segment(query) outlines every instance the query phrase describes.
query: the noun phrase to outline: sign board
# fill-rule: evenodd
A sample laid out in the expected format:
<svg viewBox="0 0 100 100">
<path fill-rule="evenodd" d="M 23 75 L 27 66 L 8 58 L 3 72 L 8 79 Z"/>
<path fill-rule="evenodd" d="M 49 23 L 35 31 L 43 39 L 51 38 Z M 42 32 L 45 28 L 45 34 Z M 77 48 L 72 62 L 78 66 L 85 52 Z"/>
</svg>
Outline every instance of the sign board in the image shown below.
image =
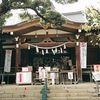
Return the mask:
<svg viewBox="0 0 100 100">
<path fill-rule="evenodd" d="M 68 72 L 68 79 L 73 79 L 73 72 Z"/>
<path fill-rule="evenodd" d="M 95 64 L 93 65 L 94 69 L 94 72 L 100 72 L 100 64 Z"/>
<path fill-rule="evenodd" d="M 50 78 L 53 79 L 51 78 L 55 79 L 55 73 L 51 72 L 53 73 L 50 73 Z"/>
<path fill-rule="evenodd" d="M 94 81 L 100 81 L 100 72 L 92 72 L 93 77 Z"/>
<path fill-rule="evenodd" d="M 16 84 L 31 84 L 32 82 L 32 72 L 17 72 L 16 75 Z"/>
<path fill-rule="evenodd" d="M 49 67 L 44 67 L 47 71 L 50 71 L 51 69 L 51 67 L 47 66 Z M 39 67 L 38 70 L 39 72 L 43 67 Z"/>
<path fill-rule="evenodd" d="M 70 66 L 72 66 L 72 60 L 68 60 L 69 67 Z"/>
<path fill-rule="evenodd" d="M 22 72 L 31 72 L 33 70 L 32 67 L 33 66 L 29 66 L 27 67 L 22 67 Z"/>
<path fill-rule="evenodd" d="M 28 72 L 28 67 L 22 67 L 22 72 Z"/>
</svg>

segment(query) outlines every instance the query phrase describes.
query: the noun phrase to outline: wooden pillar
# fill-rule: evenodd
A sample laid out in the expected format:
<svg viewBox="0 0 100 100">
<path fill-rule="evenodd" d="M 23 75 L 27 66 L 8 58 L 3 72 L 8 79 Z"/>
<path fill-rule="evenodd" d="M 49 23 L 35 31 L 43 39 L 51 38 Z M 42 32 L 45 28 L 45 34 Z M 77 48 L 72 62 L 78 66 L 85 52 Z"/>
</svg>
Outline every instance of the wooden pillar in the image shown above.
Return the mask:
<svg viewBox="0 0 100 100">
<path fill-rule="evenodd" d="M 2 65 L 2 41 L 0 39 L 0 62 L 1 60 L 0 64 L 0 68 Z"/>
<path fill-rule="evenodd" d="M 82 82 L 82 71 L 80 61 L 80 46 L 78 46 L 80 45 L 76 46 L 76 62 L 77 74 L 77 78 L 78 82 Z"/>
<path fill-rule="evenodd" d="M 19 69 L 20 60 L 20 56 L 21 52 L 20 47 L 16 47 L 16 62 L 15 67 L 15 71 L 18 71 Z M 19 46 L 19 43 L 16 43 L 16 46 Z"/>
</svg>

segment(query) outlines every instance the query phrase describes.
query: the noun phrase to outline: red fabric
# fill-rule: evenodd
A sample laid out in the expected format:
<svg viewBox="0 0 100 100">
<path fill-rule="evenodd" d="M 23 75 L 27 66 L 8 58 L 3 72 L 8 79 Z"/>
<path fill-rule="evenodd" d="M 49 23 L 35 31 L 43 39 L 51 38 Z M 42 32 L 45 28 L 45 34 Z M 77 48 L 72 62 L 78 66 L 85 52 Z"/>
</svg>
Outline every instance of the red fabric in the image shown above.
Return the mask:
<svg viewBox="0 0 100 100">
<path fill-rule="evenodd" d="M 18 81 L 22 82 L 22 74 L 19 74 L 20 80 Z"/>
</svg>

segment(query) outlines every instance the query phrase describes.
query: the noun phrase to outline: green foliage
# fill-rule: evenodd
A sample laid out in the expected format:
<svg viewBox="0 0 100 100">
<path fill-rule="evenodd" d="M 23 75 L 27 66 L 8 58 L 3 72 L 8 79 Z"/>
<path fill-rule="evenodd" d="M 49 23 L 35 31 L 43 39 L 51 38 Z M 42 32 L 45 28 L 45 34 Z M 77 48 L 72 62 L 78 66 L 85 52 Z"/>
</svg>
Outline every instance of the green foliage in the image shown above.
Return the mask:
<svg viewBox="0 0 100 100">
<path fill-rule="evenodd" d="M 91 7 L 86 8 L 85 13 L 88 21 L 93 24 L 94 23 L 100 23 L 100 13 L 99 9 L 97 9 L 91 6 Z"/>
<path fill-rule="evenodd" d="M 3 15 L 5 16 L 3 17 L 7 18 L 11 17 L 13 14 L 9 12 Z"/>
<path fill-rule="evenodd" d="M 82 29 L 83 29 L 87 32 L 93 29 L 100 29 L 100 10 L 95 8 L 91 6 L 91 7 L 86 8 L 85 12 L 87 20 L 88 20 L 88 23 L 85 23 L 83 26 L 82 24 Z"/>
<path fill-rule="evenodd" d="M 53 10 L 47 10 L 45 14 L 42 16 L 46 17 L 44 18 L 48 20 L 43 20 L 41 17 L 40 23 L 42 26 L 47 25 L 49 25 L 54 28 L 60 27 L 61 25 L 66 23 L 66 21 L 64 17 L 61 17 L 63 16 L 59 13 Z"/>
<path fill-rule="evenodd" d="M 5 14 L 2 14 L 2 16 L 0 16 L 0 28 L 2 28 L 2 27 L 6 21 L 6 19 L 12 16 L 12 13 L 9 12 Z"/>
<path fill-rule="evenodd" d="M 35 9 L 39 9 L 37 10 L 41 9 L 42 6 L 42 9 L 47 9 L 51 7 L 52 6 L 52 2 L 51 4 L 50 0 L 35 0 L 32 2 L 32 7 Z"/>
<path fill-rule="evenodd" d="M 78 1 L 79 0 L 55 0 L 57 3 L 66 4 L 70 3 L 74 3 Z"/>
<path fill-rule="evenodd" d="M 30 22 L 34 21 L 34 16 L 31 14 L 27 12 L 25 12 L 20 14 L 19 15 L 22 20 L 26 19 L 29 23 Z"/>
<path fill-rule="evenodd" d="M 0 28 L 2 28 L 2 25 L 3 27 L 5 20 L 6 22 L 5 17 L 5 16 L 0 16 Z"/>
<path fill-rule="evenodd" d="M 97 45 L 100 46 L 100 31 L 99 33 L 100 29 L 100 9 L 95 8 L 91 6 L 87 8 L 86 8 L 85 12 L 87 20 L 88 20 L 88 23 L 86 23 L 82 25 L 82 29 L 86 31 L 86 37 L 87 35 L 90 39 L 91 35 L 93 38 L 91 38 L 90 42 L 93 46 Z"/>
<path fill-rule="evenodd" d="M 82 29 L 86 31 L 87 33 L 90 32 L 91 28 L 91 26 L 87 23 L 86 23 L 82 25 Z"/>
</svg>

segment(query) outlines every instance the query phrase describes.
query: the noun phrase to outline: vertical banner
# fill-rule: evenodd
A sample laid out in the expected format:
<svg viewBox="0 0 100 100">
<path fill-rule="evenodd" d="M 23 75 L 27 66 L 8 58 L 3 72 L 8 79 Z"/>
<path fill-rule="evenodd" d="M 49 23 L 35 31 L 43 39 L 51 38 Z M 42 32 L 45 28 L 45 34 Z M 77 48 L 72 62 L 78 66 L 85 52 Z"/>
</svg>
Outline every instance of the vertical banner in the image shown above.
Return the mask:
<svg viewBox="0 0 100 100">
<path fill-rule="evenodd" d="M 87 43 L 85 42 L 80 42 L 80 62 L 81 68 L 86 68 L 87 64 Z"/>
<path fill-rule="evenodd" d="M 4 72 L 10 72 L 11 68 L 11 62 L 12 50 L 6 50 L 5 59 Z"/>
</svg>

